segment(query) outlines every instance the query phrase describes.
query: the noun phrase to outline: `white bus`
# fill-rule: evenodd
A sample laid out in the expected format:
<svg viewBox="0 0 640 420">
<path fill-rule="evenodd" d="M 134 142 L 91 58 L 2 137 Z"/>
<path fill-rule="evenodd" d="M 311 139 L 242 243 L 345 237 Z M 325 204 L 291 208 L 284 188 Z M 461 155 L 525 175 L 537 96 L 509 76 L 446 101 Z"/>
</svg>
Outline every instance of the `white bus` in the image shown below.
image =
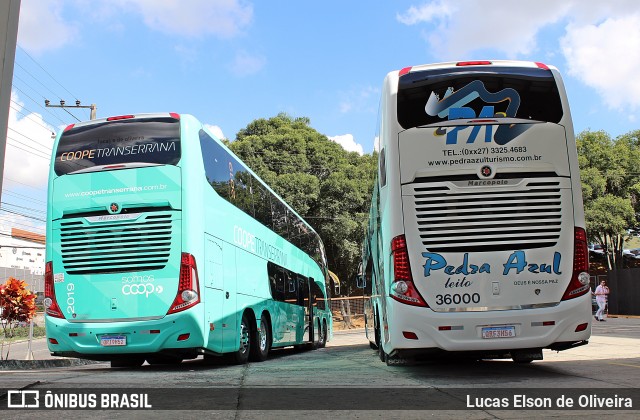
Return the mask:
<svg viewBox="0 0 640 420">
<path fill-rule="evenodd" d="M 542 359 L 542 349 L 564 350 L 588 343 L 591 329 L 588 256 L 577 152 L 567 97 L 557 68 L 540 63 L 513 61 L 476 61 L 415 66 L 389 73 L 384 80 L 377 133 L 380 146 L 378 173 L 373 193 L 368 231 L 363 248 L 363 276 L 366 300 L 366 332 L 372 347 L 377 347 L 382 361 L 443 355 L 482 358 L 509 358 L 524 363 Z"/>
</svg>

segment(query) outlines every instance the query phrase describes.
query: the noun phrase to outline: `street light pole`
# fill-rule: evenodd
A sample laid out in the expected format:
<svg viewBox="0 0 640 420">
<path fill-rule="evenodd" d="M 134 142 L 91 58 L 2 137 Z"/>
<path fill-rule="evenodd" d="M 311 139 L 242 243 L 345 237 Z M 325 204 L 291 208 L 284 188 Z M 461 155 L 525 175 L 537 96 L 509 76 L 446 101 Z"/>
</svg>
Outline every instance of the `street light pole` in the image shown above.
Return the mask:
<svg viewBox="0 0 640 420">
<path fill-rule="evenodd" d="M 45 99 L 45 107 L 64 108 L 81 108 L 90 109 L 90 119 L 95 120 L 97 116 L 97 107 L 94 103 L 88 106 L 84 105 L 81 105 L 81 101 L 77 100 L 75 101 L 75 105 L 66 105 L 64 100 L 60 100 L 60 105 L 52 105 L 49 100 Z"/>
</svg>

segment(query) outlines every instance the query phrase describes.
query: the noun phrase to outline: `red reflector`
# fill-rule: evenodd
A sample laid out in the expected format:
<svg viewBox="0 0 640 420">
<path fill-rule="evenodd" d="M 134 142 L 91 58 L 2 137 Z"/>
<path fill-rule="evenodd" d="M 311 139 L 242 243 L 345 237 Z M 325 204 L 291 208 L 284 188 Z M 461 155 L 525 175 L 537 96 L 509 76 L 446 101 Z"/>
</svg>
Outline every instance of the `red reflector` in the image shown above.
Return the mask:
<svg viewBox="0 0 640 420">
<path fill-rule="evenodd" d="M 413 332 L 405 331 L 403 331 L 403 336 L 408 339 L 416 340 L 418 339 L 417 335 Z"/>
<path fill-rule="evenodd" d="M 116 116 L 107 118 L 107 121 L 115 121 L 119 120 L 130 119 L 134 118 L 134 115 L 123 115 L 121 116 Z"/>
<path fill-rule="evenodd" d="M 190 335 L 190 333 L 183 333 L 185 334 L 181 334 L 178 338 L 177 341 L 185 341 L 189 339 Z"/>
<path fill-rule="evenodd" d="M 54 338 L 49 338 L 49 343 L 57 345 L 58 344 L 59 344 L 57 340 Z"/>
<path fill-rule="evenodd" d="M 580 332 L 586 330 L 587 326 L 588 328 L 588 323 L 582 323 L 584 324 L 580 324 L 576 327 L 575 332 Z"/>
<path fill-rule="evenodd" d="M 549 68 L 546 64 L 539 62 L 535 62 L 536 66 L 541 69 L 545 70 L 549 70 Z"/>
<path fill-rule="evenodd" d="M 452 330 L 452 327 L 450 326 L 439 326 L 438 329 L 440 331 L 448 331 Z"/>
<path fill-rule="evenodd" d="M 160 330 L 150 330 L 149 333 L 152 334 L 159 334 L 160 332 Z"/>
<path fill-rule="evenodd" d="M 555 325 L 555 321 L 545 321 L 541 324 L 544 326 L 551 326 Z"/>
<path fill-rule="evenodd" d="M 72 337 L 77 337 L 78 335 L 78 333 L 69 333 L 69 336 Z"/>
<path fill-rule="evenodd" d="M 460 62 L 456 63 L 456 66 L 470 66 L 485 65 L 489 65 L 493 64 L 489 61 L 463 61 L 465 62 Z"/>
<path fill-rule="evenodd" d="M 180 115 L 177 113 L 170 113 L 170 116 L 175 119 L 179 120 L 180 119 Z"/>
<path fill-rule="evenodd" d="M 399 71 L 399 76 L 402 76 L 410 72 L 412 68 L 413 67 L 405 67 Z"/>
<path fill-rule="evenodd" d="M 70 130 L 74 127 L 75 124 L 71 124 L 67 126 L 63 131 L 64 132 L 66 132 Z"/>
</svg>

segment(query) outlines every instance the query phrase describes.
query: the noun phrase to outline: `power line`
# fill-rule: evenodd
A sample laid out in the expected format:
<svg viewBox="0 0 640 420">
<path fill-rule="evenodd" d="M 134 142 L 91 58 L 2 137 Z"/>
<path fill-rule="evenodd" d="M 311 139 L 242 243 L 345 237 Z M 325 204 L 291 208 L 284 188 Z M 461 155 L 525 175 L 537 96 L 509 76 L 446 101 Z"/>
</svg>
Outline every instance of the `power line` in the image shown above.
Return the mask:
<svg viewBox="0 0 640 420">
<path fill-rule="evenodd" d="M 43 204 L 47 204 L 45 200 L 40 200 L 33 197 L 22 194 L 17 193 L 11 190 L 9 190 L 5 188 L 3 188 L 2 193 L 2 195 L 7 194 L 11 196 L 14 196 L 21 200 L 30 201 Z"/>
<path fill-rule="evenodd" d="M 58 95 L 41 82 L 40 80 L 33 75 L 21 65 L 20 66 L 20 62 L 15 64 L 19 67 L 33 79 L 37 82 L 43 87 L 55 96 L 59 96 Z M 14 79 L 16 76 L 14 72 L 14 74 Z M 58 97 L 58 100 L 62 98 Z M 19 77 L 18 79 L 22 81 Z M 27 83 L 23 81 L 25 84 Z M 43 98 L 44 100 L 44 95 Z"/>
<path fill-rule="evenodd" d="M 18 181 L 12 178 L 8 177 L 5 176 L 4 179 L 14 183 L 18 184 L 34 189 L 34 190 L 46 192 L 47 190 L 43 188 L 34 187 L 34 186 Z"/>
<path fill-rule="evenodd" d="M 75 98 L 77 98 L 77 96 L 73 94 L 64 86 L 56 79 L 41 65 L 30 55 L 18 44 L 17 47 L 28 57 L 44 72 L 55 82 L 61 87 L 70 95 Z"/>
<path fill-rule="evenodd" d="M 38 213 L 45 213 L 46 216 L 46 210 L 42 210 L 30 207 L 23 206 L 11 203 L 5 202 L 6 201 L 1 201 L 0 203 L 6 205 L 19 208 L 26 210 L 32 211 Z"/>
<path fill-rule="evenodd" d="M 5 208 L 0 208 L 0 211 L 3 211 L 12 214 L 24 217 L 30 219 L 35 220 L 46 223 L 46 220 L 44 219 L 21 213 L 14 211 L 9 210 Z"/>
<path fill-rule="evenodd" d="M 35 120 L 31 117 L 31 116 L 36 113 L 27 108 L 23 105 L 13 100 L 10 101 L 16 106 L 20 108 L 19 109 L 12 106 L 11 109 L 25 117 L 25 119 L 28 119 L 38 125 L 50 131 L 54 131 L 49 127 L 45 126 L 40 123 L 39 121 Z M 26 114 L 21 110 L 25 109 L 31 113 L 32 114 Z M 61 120 L 62 124 L 66 124 L 67 123 Z"/>
<path fill-rule="evenodd" d="M 35 143 L 40 147 L 45 149 L 49 151 L 52 151 L 52 148 L 48 147 L 47 146 L 37 142 L 36 140 L 14 129 L 10 127 L 8 129 L 23 137 Z"/>
</svg>

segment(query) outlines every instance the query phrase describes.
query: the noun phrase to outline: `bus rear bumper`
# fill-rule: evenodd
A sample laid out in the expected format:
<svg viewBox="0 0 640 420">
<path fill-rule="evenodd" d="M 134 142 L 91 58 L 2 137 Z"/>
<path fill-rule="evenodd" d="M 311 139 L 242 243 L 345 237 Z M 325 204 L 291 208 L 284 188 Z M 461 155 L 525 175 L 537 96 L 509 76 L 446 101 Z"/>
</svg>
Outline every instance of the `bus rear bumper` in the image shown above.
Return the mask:
<svg viewBox="0 0 640 420">
<path fill-rule="evenodd" d="M 433 312 L 431 309 L 414 307 L 395 303 L 388 317 L 388 328 L 383 335 L 387 337 L 383 344 L 384 351 L 391 356 L 406 357 L 423 354 L 436 356 L 444 352 L 467 353 L 471 355 L 493 354 L 511 357 L 519 351 L 524 352 L 531 350 L 540 351 L 544 348 L 561 351 L 587 344 L 591 333 L 591 325 L 592 317 L 589 310 L 589 295 L 560 303 L 554 308 L 507 311 L 442 313 Z M 488 338 L 486 333 L 489 328 L 497 328 L 505 331 L 505 337 Z"/>
<path fill-rule="evenodd" d="M 74 323 L 61 319 L 46 316 L 47 344 L 52 355 L 70 357 L 75 357 L 94 360 L 113 360 L 125 355 L 138 355 L 162 353 L 177 355 L 183 358 L 195 358 L 202 348 L 204 343 L 203 334 L 196 319 L 188 312 L 178 314 L 168 315 L 160 319 L 120 322 L 115 321 L 107 323 L 91 322 Z"/>
</svg>

